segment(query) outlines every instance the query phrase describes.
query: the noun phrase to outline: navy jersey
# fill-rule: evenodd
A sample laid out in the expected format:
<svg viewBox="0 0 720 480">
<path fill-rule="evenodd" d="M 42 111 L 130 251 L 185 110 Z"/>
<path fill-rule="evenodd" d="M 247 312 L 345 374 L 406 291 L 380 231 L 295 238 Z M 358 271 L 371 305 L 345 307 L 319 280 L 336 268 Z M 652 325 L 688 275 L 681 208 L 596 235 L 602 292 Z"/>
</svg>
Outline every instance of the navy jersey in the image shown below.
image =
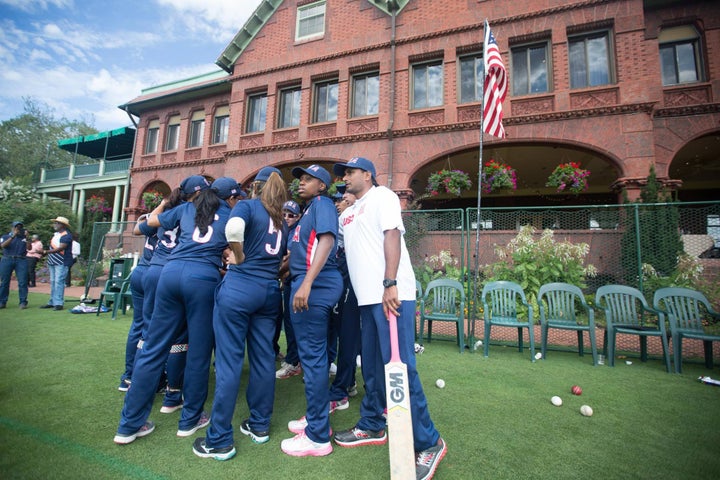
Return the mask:
<svg viewBox="0 0 720 480">
<path fill-rule="evenodd" d="M 291 237 L 289 245 L 290 255 L 290 273 L 292 277 L 305 274 L 310 266 L 314 257 L 320 234 L 330 233 L 337 240 L 338 228 L 338 217 L 333 201 L 325 196 L 317 196 L 311 200 L 304 212 L 302 217 L 291 233 Z M 336 271 L 337 267 L 336 260 L 336 243 L 335 241 L 322 271 L 331 270 Z"/>
<path fill-rule="evenodd" d="M 284 232 L 275 228 L 269 215 L 259 199 L 253 199 L 238 202 L 230 213 L 230 218 L 235 217 L 243 218 L 245 225 L 243 249 L 245 256 L 244 262 L 239 265 L 229 265 L 229 269 L 237 272 L 268 279 L 274 279 L 278 277 L 279 266 L 286 251 L 287 238 Z"/>
<path fill-rule="evenodd" d="M 141 257 L 138 263 L 138 266 L 149 266 L 158 240 L 157 234 L 158 228 L 148 226 L 147 222 L 143 222 L 137 227 L 145 237 L 145 242 Z"/>
<path fill-rule="evenodd" d="M 157 241 L 150 265 L 160 266 L 164 266 L 167 262 L 173 250 L 178 245 L 178 238 L 180 231 L 179 222 L 167 229 L 162 226 L 158 227 L 156 234 L 158 240 Z M 169 212 L 178 207 L 174 207 L 174 208 L 163 213 Z"/>
<path fill-rule="evenodd" d="M 187 261 L 208 262 L 220 268 L 222 264 L 222 254 L 227 246 L 227 241 L 225 237 L 225 228 L 230 211 L 229 205 L 221 199 L 219 209 L 215 212 L 213 221 L 208 227 L 207 232 L 203 235 L 195 225 L 196 208 L 192 202 L 187 202 L 159 215 L 159 220 L 162 226 L 168 230 L 174 228 L 179 222 L 180 230 L 177 245 L 171 253 L 170 260 L 182 259 Z"/>
</svg>

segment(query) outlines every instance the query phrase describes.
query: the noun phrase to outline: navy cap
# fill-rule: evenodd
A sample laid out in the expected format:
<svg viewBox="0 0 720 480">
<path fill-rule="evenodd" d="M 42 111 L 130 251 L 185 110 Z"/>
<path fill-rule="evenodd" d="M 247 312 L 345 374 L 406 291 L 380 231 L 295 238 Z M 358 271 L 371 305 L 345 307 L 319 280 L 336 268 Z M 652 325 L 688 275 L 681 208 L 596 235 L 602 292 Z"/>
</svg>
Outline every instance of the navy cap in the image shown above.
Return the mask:
<svg viewBox="0 0 720 480">
<path fill-rule="evenodd" d="M 220 177 L 213 182 L 211 187 L 217 194 L 221 199 L 226 199 L 230 197 L 235 196 L 241 195 L 241 187 L 235 179 L 228 177 Z"/>
<path fill-rule="evenodd" d="M 332 183 L 329 172 L 321 166 L 313 164 L 306 168 L 296 167 L 292 169 L 292 173 L 295 178 L 300 178 L 303 173 L 307 174 L 322 181 L 328 189 Z"/>
<path fill-rule="evenodd" d="M 334 202 L 337 202 L 342 200 L 343 198 L 343 194 L 338 192 L 337 192 L 331 196 Z"/>
<path fill-rule="evenodd" d="M 282 174 L 280 170 L 274 167 L 268 166 L 262 168 L 255 177 L 254 181 L 267 181 L 271 174 L 271 173 L 276 172 L 282 179 Z"/>
<path fill-rule="evenodd" d="M 336 184 L 336 189 L 338 193 L 343 194 L 346 192 L 346 184 L 344 183 L 340 183 Z"/>
<path fill-rule="evenodd" d="M 186 194 L 191 194 L 195 192 L 205 190 L 211 186 L 207 179 L 201 175 L 193 175 L 183 180 L 180 185 L 181 190 Z"/>
<path fill-rule="evenodd" d="M 300 213 L 300 208 L 298 204 L 294 201 L 292 200 L 287 200 L 283 205 L 282 210 L 285 210 L 297 215 L 301 214 Z"/>
<path fill-rule="evenodd" d="M 340 164 L 334 164 L 333 170 L 336 175 L 341 177 L 344 176 L 345 170 L 348 168 L 352 168 L 359 169 L 370 172 L 374 180 L 376 175 L 374 164 L 369 160 L 365 158 L 361 157 L 354 157 L 346 163 Z"/>
<path fill-rule="evenodd" d="M 23 225 L 24 226 L 23 222 L 21 221 L 14 221 L 12 224 L 12 228 L 14 228 L 19 225 Z"/>
</svg>

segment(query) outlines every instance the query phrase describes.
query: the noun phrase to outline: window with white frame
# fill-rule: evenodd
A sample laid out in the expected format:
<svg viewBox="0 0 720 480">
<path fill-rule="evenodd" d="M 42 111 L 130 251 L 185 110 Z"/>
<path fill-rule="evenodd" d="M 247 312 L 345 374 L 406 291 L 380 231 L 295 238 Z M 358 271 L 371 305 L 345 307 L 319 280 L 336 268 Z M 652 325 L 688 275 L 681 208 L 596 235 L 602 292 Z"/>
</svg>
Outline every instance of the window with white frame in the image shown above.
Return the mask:
<svg viewBox="0 0 720 480">
<path fill-rule="evenodd" d="M 613 82 L 613 77 L 609 31 L 602 31 L 569 37 L 569 56 L 570 84 L 571 88 L 580 88 L 591 87 L 609 84 Z"/>
<path fill-rule="evenodd" d="M 295 40 L 300 41 L 323 36 L 325 29 L 325 22 L 326 2 L 325 0 L 303 5 L 298 7 L 297 12 L 296 31 Z"/>
<path fill-rule="evenodd" d="M 662 29 L 658 38 L 662 73 L 662 81 L 665 86 L 703 81 L 702 59 L 700 45 L 700 36 L 695 28 L 690 25 Z"/>
<path fill-rule="evenodd" d="M 159 124 L 159 120 L 156 119 L 149 122 L 147 130 L 147 134 L 145 148 L 145 154 L 156 153 L 158 150 Z"/>
<path fill-rule="evenodd" d="M 215 144 L 220 144 L 227 143 L 229 128 L 229 106 L 224 106 L 217 108 L 214 117 L 212 143 Z"/>
<path fill-rule="evenodd" d="M 180 129 L 180 123 L 181 119 L 180 115 L 175 115 L 169 118 L 166 132 L 165 147 L 165 151 L 173 151 L 177 150 L 178 146 L 179 137 Z"/>
<path fill-rule="evenodd" d="M 511 76 L 513 91 L 513 95 L 522 95 L 549 92 L 549 69 L 548 46 L 547 42 L 537 44 L 517 46 L 511 49 L 512 74 Z"/>
<path fill-rule="evenodd" d="M 251 95 L 248 98 L 248 106 L 246 128 L 246 133 L 251 133 L 264 131 L 266 127 L 267 101 L 267 92 Z"/>
<path fill-rule="evenodd" d="M 463 56 L 459 58 L 460 77 L 460 103 L 468 103 L 481 101 L 483 88 L 483 76 L 484 70 L 482 53 Z"/>
<path fill-rule="evenodd" d="M 280 91 L 279 100 L 278 128 L 284 128 L 297 127 L 300 123 L 301 90 L 300 86 L 289 88 L 287 88 Z"/>
<path fill-rule="evenodd" d="M 205 114 L 203 110 L 194 112 L 191 118 L 190 129 L 190 134 L 188 138 L 188 147 L 198 147 L 202 146 L 203 142 L 205 126 Z"/>
<path fill-rule="evenodd" d="M 314 89 L 313 122 L 327 122 L 337 120 L 338 94 L 338 79 L 315 83 Z"/>
<path fill-rule="evenodd" d="M 379 111 L 379 72 L 373 72 L 356 75 L 352 77 L 352 86 L 353 90 L 352 97 L 352 117 L 358 117 L 372 115 L 377 115 Z"/>
<path fill-rule="evenodd" d="M 412 65 L 412 108 L 417 109 L 439 106 L 443 104 L 443 65 L 441 59 L 437 61 Z"/>
</svg>

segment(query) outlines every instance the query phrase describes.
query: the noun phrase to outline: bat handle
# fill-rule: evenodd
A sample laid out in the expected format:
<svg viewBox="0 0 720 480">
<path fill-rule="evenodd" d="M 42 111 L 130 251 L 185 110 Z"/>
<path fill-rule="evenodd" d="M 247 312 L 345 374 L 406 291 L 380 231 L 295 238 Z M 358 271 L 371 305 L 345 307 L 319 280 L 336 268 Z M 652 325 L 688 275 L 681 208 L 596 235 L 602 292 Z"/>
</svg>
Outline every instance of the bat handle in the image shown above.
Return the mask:
<svg viewBox="0 0 720 480">
<path fill-rule="evenodd" d="M 397 324 L 397 320 L 396 316 L 391 312 L 388 317 L 389 325 L 390 337 L 391 355 L 390 362 L 401 362 L 399 351 L 398 335 Z"/>
</svg>

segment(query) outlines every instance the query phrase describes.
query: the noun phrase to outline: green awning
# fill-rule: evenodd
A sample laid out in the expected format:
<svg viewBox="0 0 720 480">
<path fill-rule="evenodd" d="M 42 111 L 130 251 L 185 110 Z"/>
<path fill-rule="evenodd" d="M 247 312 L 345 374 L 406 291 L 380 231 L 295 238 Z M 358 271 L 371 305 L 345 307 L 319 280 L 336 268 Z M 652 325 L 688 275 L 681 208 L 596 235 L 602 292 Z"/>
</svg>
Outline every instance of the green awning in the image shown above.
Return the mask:
<svg viewBox="0 0 720 480">
<path fill-rule="evenodd" d="M 108 161 L 117 158 L 126 158 L 131 156 L 135 137 L 135 129 L 130 127 L 123 127 L 117 129 L 84 136 L 80 136 L 59 140 L 57 143 L 58 147 L 71 153 L 75 153 L 95 159 L 101 159 L 105 157 Z"/>
</svg>

